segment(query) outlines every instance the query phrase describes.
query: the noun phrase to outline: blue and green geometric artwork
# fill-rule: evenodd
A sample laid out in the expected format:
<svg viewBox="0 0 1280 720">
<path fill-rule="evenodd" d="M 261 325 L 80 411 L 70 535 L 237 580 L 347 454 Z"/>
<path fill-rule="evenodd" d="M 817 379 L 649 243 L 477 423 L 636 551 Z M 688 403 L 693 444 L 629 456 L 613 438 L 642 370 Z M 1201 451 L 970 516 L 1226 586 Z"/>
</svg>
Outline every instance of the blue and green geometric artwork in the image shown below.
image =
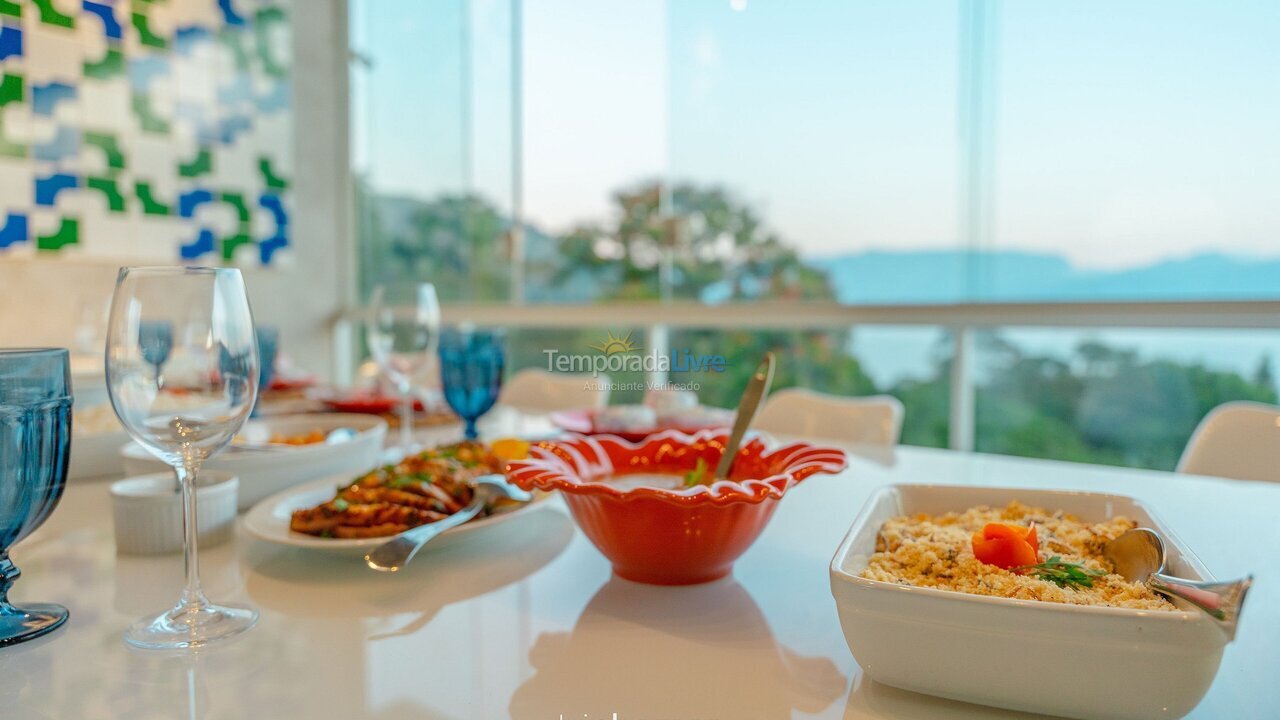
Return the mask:
<svg viewBox="0 0 1280 720">
<path fill-rule="evenodd" d="M 36 254 L 124 261 L 277 264 L 291 253 L 292 112 L 291 108 L 289 0 L 0 0 L 0 257 Z"/>
</svg>

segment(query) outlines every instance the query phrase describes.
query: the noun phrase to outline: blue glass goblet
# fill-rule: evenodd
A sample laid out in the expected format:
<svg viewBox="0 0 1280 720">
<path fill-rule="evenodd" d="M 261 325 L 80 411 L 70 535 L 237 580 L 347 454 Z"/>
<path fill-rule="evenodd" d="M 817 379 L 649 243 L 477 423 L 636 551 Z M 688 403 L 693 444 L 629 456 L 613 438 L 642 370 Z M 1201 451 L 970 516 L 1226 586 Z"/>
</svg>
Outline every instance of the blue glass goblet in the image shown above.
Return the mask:
<svg viewBox="0 0 1280 720">
<path fill-rule="evenodd" d="M 465 421 L 465 437 L 471 441 L 478 437 L 476 421 L 492 408 L 498 397 L 501 387 L 505 362 L 503 333 L 499 331 L 483 331 L 460 329 L 451 329 L 442 333 L 439 344 L 440 369 L 445 399 L 454 412 Z"/>
<path fill-rule="evenodd" d="M 71 399 L 69 357 L 66 349 L 17 349 L 0 351 L 0 646 L 21 642 L 50 632 L 66 622 L 69 610 L 59 605 L 38 602 L 15 608 L 7 599 L 8 591 L 20 573 L 9 557 L 9 549 L 40 526 L 58 504 L 65 486 L 71 438 Z"/>
<path fill-rule="evenodd" d="M 275 327 L 263 326 L 257 326 L 255 331 L 259 349 L 259 358 L 260 362 L 259 371 L 259 385 L 260 391 L 267 388 L 274 376 L 276 359 L 278 354 L 278 331 Z"/>
<path fill-rule="evenodd" d="M 279 344 L 279 334 L 277 328 L 266 326 L 257 326 L 255 330 L 259 351 L 259 394 L 251 416 L 258 416 L 263 393 L 267 390 L 274 376 Z"/>
<path fill-rule="evenodd" d="M 168 360 L 173 348 L 173 328 L 171 323 L 167 321 L 148 320 L 140 322 L 138 330 L 138 343 L 143 359 L 154 368 L 155 374 L 158 378 L 162 368 Z"/>
</svg>

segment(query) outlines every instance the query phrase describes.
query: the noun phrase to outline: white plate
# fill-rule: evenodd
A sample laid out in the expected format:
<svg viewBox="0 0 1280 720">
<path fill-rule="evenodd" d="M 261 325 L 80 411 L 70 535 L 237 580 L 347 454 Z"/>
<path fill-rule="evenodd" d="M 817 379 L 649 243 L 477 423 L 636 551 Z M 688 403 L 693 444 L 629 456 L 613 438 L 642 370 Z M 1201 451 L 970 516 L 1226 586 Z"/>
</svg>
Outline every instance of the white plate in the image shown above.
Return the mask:
<svg viewBox="0 0 1280 720">
<path fill-rule="evenodd" d="M 317 413 L 270 417 L 250 420 L 240 435 L 251 441 L 266 441 L 273 434 L 293 435 L 318 429 L 325 432 L 346 426 L 357 431 L 355 438 L 334 445 L 316 444 L 265 451 L 227 449 L 204 463 L 203 468 L 228 472 L 240 477 L 239 508 L 245 510 L 267 497 L 288 488 L 340 473 L 354 475 L 378 465 L 387 428 L 386 422 L 377 416 L 354 414 Z M 147 474 L 164 470 L 168 466 L 139 445 L 131 444 L 122 449 L 125 472 L 130 475 Z"/>
<path fill-rule="evenodd" d="M 363 554 L 387 541 L 389 537 L 344 539 L 336 538 L 324 538 L 291 531 L 289 527 L 292 514 L 295 510 L 313 507 L 333 498 L 338 487 L 346 485 L 354 479 L 354 475 L 344 474 L 323 479 L 283 491 L 258 503 L 244 517 L 244 528 L 256 538 L 267 542 L 294 547 L 348 554 Z M 533 501 L 486 517 L 474 520 L 446 531 L 427 547 L 439 547 L 450 540 L 487 527 L 491 527 L 523 515 L 536 508 L 547 495 L 539 493 Z"/>
<path fill-rule="evenodd" d="M 1091 523 L 1122 515 L 1159 532 L 1165 540 L 1170 572 L 1189 579 L 1209 579 L 1210 575 L 1190 551 L 1141 503 L 1129 497 L 1096 493 L 907 484 L 884 487 L 871 496 L 830 565 L 831 587 L 848 645 L 859 665 L 872 679 L 894 687 L 972 703 L 1058 716 L 1096 720 L 1182 717 L 1196 705 L 1212 683 L 1228 639 L 1206 614 L 1196 610 L 1156 611 L 1074 605 L 986 596 L 882 582 L 859 577 L 874 550 L 882 522 L 894 516 L 962 511 L 977 505 L 1003 506 L 1014 500 L 1038 507 L 1068 512 Z"/>
</svg>

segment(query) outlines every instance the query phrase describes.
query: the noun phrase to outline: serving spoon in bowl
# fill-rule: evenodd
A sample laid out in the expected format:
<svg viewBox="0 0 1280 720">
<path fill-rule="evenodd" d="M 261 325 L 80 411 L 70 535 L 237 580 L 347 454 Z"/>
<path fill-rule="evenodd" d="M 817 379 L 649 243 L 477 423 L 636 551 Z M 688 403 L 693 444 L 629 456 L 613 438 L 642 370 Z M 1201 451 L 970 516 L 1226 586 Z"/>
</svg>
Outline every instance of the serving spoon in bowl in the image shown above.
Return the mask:
<svg viewBox="0 0 1280 720">
<path fill-rule="evenodd" d="M 1112 563 L 1117 574 L 1132 582 L 1141 582 L 1156 592 L 1172 598 L 1181 598 L 1214 618 L 1230 639 L 1234 639 L 1238 621 L 1245 597 L 1253 581 L 1252 576 L 1230 582 L 1212 582 L 1194 581 L 1175 577 L 1165 573 L 1166 553 L 1163 541 L 1157 533 L 1147 528 L 1133 528 L 1107 543 L 1103 549 L 1104 556 Z"/>
<path fill-rule="evenodd" d="M 372 569 L 385 572 L 395 572 L 406 566 L 426 543 L 448 530 L 466 523 L 479 514 L 485 507 L 503 498 L 527 503 L 533 498 L 531 494 L 507 483 L 502 475 L 494 474 L 479 477 L 475 480 L 473 496 L 470 502 L 460 510 L 443 519 L 412 528 L 401 533 L 377 547 L 365 556 L 365 562 Z"/>
<path fill-rule="evenodd" d="M 728 478 L 747 430 L 753 421 L 760 405 L 770 388 L 774 372 L 775 358 L 773 352 L 768 352 L 750 379 L 737 407 L 734 422 L 723 453 L 715 471 L 714 479 L 719 480 Z"/>
</svg>

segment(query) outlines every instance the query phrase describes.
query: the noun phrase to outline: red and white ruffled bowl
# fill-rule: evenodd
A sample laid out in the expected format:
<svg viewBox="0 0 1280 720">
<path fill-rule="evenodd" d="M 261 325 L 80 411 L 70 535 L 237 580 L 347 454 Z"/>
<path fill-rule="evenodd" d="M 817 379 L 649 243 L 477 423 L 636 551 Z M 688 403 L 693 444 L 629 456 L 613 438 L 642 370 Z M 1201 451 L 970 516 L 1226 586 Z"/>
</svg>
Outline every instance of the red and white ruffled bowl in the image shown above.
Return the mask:
<svg viewBox="0 0 1280 720">
<path fill-rule="evenodd" d="M 526 490 L 560 490 L 575 520 L 586 535 L 611 562 L 617 575 L 639 582 L 672 585 L 707 582 L 727 575 L 738 557 L 748 549 L 768 523 L 784 494 L 811 475 L 838 473 L 846 467 L 846 454 L 839 449 L 796 443 L 770 449 L 757 437 L 741 448 L 729 479 L 678 489 L 643 487 L 621 489 L 605 481 L 615 476 L 641 473 L 686 474 L 702 460 L 706 468 L 715 469 L 723 453 L 728 434 L 723 430 L 706 430 L 691 434 L 668 430 L 633 443 L 611 435 L 579 436 L 534 444 L 529 459 L 509 464 L 507 480 Z"/>
</svg>

